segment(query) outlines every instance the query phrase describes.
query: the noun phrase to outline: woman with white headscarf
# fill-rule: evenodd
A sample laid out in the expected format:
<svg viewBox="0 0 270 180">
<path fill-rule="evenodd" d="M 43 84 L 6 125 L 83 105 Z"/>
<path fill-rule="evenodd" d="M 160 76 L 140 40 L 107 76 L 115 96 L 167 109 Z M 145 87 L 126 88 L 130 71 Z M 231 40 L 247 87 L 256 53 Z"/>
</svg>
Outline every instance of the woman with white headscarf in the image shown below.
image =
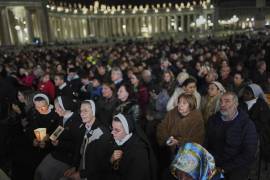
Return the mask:
<svg viewBox="0 0 270 180">
<path fill-rule="evenodd" d="M 29 127 L 26 132 L 29 136 L 30 139 L 34 146 L 32 155 L 34 166 L 36 167 L 46 155 L 52 151 L 52 145 L 49 140 L 49 135 L 57 128 L 60 118 L 56 113 L 53 108 L 54 107 L 50 104 L 48 96 L 42 93 L 37 93 L 33 98 L 33 102 L 35 110 L 29 117 Z M 35 135 L 34 130 L 40 128 L 46 128 L 46 135 L 44 139 L 40 139 Z"/>
<path fill-rule="evenodd" d="M 80 148 L 83 135 L 80 127 L 81 125 L 81 120 L 80 116 L 76 112 L 76 105 L 74 101 L 70 98 L 65 96 L 58 96 L 55 100 L 55 110 L 58 115 L 63 118 L 58 125 L 63 126 L 64 130 L 57 139 L 51 142 L 54 147 L 54 151 L 47 155 L 40 164 L 37 168 L 35 174 L 35 180 L 58 180 L 63 176 L 65 171 L 70 168 L 79 166 L 79 157 L 76 156 Z"/>
<path fill-rule="evenodd" d="M 206 96 L 203 96 L 201 103 L 201 110 L 205 124 L 207 124 L 209 117 L 216 113 L 218 110 L 219 112 L 219 104 L 221 95 L 226 92 L 225 88 L 223 86 L 220 82 L 216 81 L 214 81 L 209 84 L 207 94 Z"/>
<path fill-rule="evenodd" d="M 113 170 L 113 174 L 112 179 L 115 180 L 156 180 L 156 171 L 155 167 L 156 163 L 153 154 L 152 150 L 148 142 L 140 131 L 136 130 L 136 125 L 132 119 L 129 115 L 124 115 L 120 113 L 113 117 L 112 128 L 112 132 L 115 142 L 115 149 L 111 157 L 111 161 Z"/>
<path fill-rule="evenodd" d="M 79 170 L 75 172 L 75 168 L 72 168 L 65 172 L 65 176 L 67 176 L 73 179 L 77 179 L 100 180 L 105 180 L 109 179 L 110 175 L 110 162 L 109 160 L 112 153 L 112 137 L 109 130 L 96 118 L 96 107 L 94 101 L 90 100 L 86 100 L 81 103 L 80 112 L 81 117 L 84 124 L 84 131 L 85 131 L 84 135 L 83 142 L 80 149 L 81 159 Z"/>
<path fill-rule="evenodd" d="M 250 84 L 244 88 L 242 98 L 244 102 L 241 107 L 248 112 L 250 119 L 253 120 L 260 138 L 260 150 L 262 159 L 268 162 L 270 162 L 270 121 L 269 123 L 270 117 L 270 110 L 263 92 L 262 88 L 258 85 L 253 83 L 254 84 Z"/>
</svg>

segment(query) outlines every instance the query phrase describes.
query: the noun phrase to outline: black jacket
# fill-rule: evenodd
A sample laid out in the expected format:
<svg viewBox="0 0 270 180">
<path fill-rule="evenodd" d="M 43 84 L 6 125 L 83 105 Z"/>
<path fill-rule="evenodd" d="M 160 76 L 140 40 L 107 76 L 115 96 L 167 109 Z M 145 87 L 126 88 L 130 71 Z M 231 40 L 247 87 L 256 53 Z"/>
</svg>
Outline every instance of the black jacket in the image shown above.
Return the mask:
<svg viewBox="0 0 270 180">
<path fill-rule="evenodd" d="M 62 121 L 60 125 L 63 126 L 64 128 L 64 130 L 57 140 L 59 140 L 59 144 L 54 148 L 56 149 L 52 152 L 52 156 L 56 159 L 63 162 L 75 167 L 78 167 L 80 159 L 76 155 L 79 151 L 83 137 L 84 133 L 81 127 L 82 124 L 81 119 L 79 115 L 75 113 L 73 113 L 73 114 L 67 121 L 64 125 L 64 127 Z"/>
<path fill-rule="evenodd" d="M 234 120 L 230 121 L 222 121 L 220 112 L 217 113 L 210 118 L 208 122 L 205 141 L 205 148 L 215 157 L 216 166 L 223 168 L 227 172 L 231 172 L 237 169 L 249 169 L 255 159 L 255 156 L 258 142 L 256 130 L 254 123 L 251 121 L 246 113 L 240 110 L 239 113 Z"/>
<path fill-rule="evenodd" d="M 254 123 L 256 127 L 257 131 L 259 135 L 260 141 L 260 146 L 261 154 L 263 159 L 269 162 L 270 160 L 270 110 L 268 104 L 263 100 L 264 99 L 258 98 L 256 103 L 251 107 L 249 111 L 248 111 L 247 107 L 243 105 L 243 109 L 245 109 L 249 115 L 249 116 Z"/>
<path fill-rule="evenodd" d="M 110 158 L 113 152 L 113 140 L 110 132 L 107 127 L 105 127 L 100 123 L 96 120 L 94 124 L 92 125 L 91 129 L 92 130 L 85 135 L 90 139 L 96 136 L 94 132 L 98 129 L 102 131 L 102 135 L 97 139 L 92 141 L 86 146 L 84 162 L 85 164 L 85 169 L 80 170 L 80 176 L 83 178 L 87 177 L 86 178 L 90 180 L 106 180 L 110 178 Z M 81 149 L 81 153 L 83 153 L 82 147 Z"/>
<path fill-rule="evenodd" d="M 155 176 L 151 173 L 155 173 L 151 166 L 152 163 L 151 160 L 149 148 L 147 147 L 146 143 L 135 134 L 133 134 L 131 138 L 123 145 L 119 147 L 116 146 L 115 149 L 119 149 L 123 151 L 123 156 L 120 161 L 118 170 L 113 170 L 113 175 L 111 179 L 114 180 L 155 180 Z"/>
<path fill-rule="evenodd" d="M 98 100 L 96 104 L 97 113 L 97 119 L 107 127 L 111 127 L 113 115 L 113 113 L 116 107 L 117 101 L 117 100 L 113 95 L 113 97 L 109 99 L 104 97 L 102 97 Z"/>
<path fill-rule="evenodd" d="M 74 95 L 72 89 L 71 90 L 70 86 L 66 85 L 64 88 L 60 89 L 59 90 L 59 86 L 56 90 L 56 97 L 61 96 L 65 96 L 69 97 L 73 99 L 74 97 Z"/>
<path fill-rule="evenodd" d="M 46 134 L 50 136 L 57 127 L 59 123 L 60 119 L 60 118 L 54 111 L 54 109 L 52 109 L 50 113 L 45 115 L 39 114 L 35 109 L 32 114 L 31 112 L 31 118 L 28 114 L 29 120 L 29 127 L 26 132 L 28 136 L 30 143 L 31 144 L 32 144 L 34 139 L 36 139 L 34 132 L 35 129 L 40 128 L 46 128 Z M 45 156 L 53 150 L 53 147 L 50 141 L 50 140 L 44 142 L 46 143 L 46 144 L 44 148 L 36 147 L 33 146 L 32 159 L 37 166 Z"/>
<path fill-rule="evenodd" d="M 132 118 L 134 122 L 138 123 L 138 122 L 141 118 L 141 114 L 139 106 L 135 100 L 128 100 L 124 102 L 119 101 L 117 106 L 115 110 L 115 113 L 120 113 L 120 112 L 127 115 L 131 116 L 131 118 Z"/>
</svg>

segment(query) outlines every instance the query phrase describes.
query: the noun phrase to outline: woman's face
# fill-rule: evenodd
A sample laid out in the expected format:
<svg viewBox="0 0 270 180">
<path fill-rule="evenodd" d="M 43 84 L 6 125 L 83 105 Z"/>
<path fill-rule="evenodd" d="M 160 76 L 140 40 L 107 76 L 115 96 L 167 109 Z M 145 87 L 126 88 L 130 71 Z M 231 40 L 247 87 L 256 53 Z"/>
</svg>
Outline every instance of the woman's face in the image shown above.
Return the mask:
<svg viewBox="0 0 270 180">
<path fill-rule="evenodd" d="M 211 98 L 212 97 L 219 95 L 220 92 L 215 84 L 210 84 L 208 88 L 208 94 Z"/>
<path fill-rule="evenodd" d="M 193 180 L 193 178 L 189 175 L 186 173 L 182 171 L 178 171 L 177 174 L 177 176 L 178 180 Z"/>
<path fill-rule="evenodd" d="M 129 95 L 129 94 L 124 86 L 121 86 L 118 91 L 117 96 L 118 94 L 118 99 L 120 99 L 122 101 L 126 101 Z"/>
<path fill-rule="evenodd" d="M 83 123 L 87 123 L 91 122 L 94 118 L 93 111 L 92 113 L 91 105 L 89 104 L 83 103 L 82 105 L 81 103 L 80 111 L 80 115 L 82 119 Z"/>
<path fill-rule="evenodd" d="M 103 97 L 107 98 L 111 98 L 113 94 L 113 91 L 110 89 L 111 88 L 106 85 L 103 85 L 102 88 L 102 93 Z"/>
<path fill-rule="evenodd" d="M 45 75 L 42 79 L 42 80 L 44 83 L 49 81 L 50 80 L 50 76 L 49 75 Z"/>
<path fill-rule="evenodd" d="M 138 85 L 139 81 L 135 75 L 133 73 L 130 77 L 130 81 L 132 85 Z"/>
<path fill-rule="evenodd" d="M 163 77 L 163 80 L 166 82 L 170 82 L 171 80 L 171 75 L 169 73 L 165 73 Z"/>
<path fill-rule="evenodd" d="M 56 102 L 55 105 L 55 111 L 60 117 L 64 117 L 65 113 L 65 111 L 60 107 L 59 103 Z"/>
<path fill-rule="evenodd" d="M 119 121 L 112 121 L 112 130 L 111 132 L 115 140 L 121 140 L 127 135 L 125 131 L 124 132 L 124 128 L 121 122 Z"/>
<path fill-rule="evenodd" d="M 245 101 L 249 101 L 255 98 L 253 94 L 250 90 L 246 89 L 244 89 L 243 94 L 243 100 Z"/>
<path fill-rule="evenodd" d="M 188 85 L 183 87 L 185 92 L 189 94 L 193 94 L 196 90 L 197 89 L 196 85 L 197 84 L 193 82 L 188 84 L 186 84 Z"/>
<path fill-rule="evenodd" d="M 241 75 L 237 74 L 235 74 L 234 76 L 234 80 L 233 78 L 234 83 L 236 86 L 240 86 L 244 80 Z"/>
<path fill-rule="evenodd" d="M 195 69 L 198 71 L 200 71 L 201 67 L 201 65 L 198 61 L 195 66 Z"/>
<path fill-rule="evenodd" d="M 20 92 L 18 92 L 17 97 L 19 101 L 19 102 L 24 103 L 26 101 L 24 95 Z"/>
<path fill-rule="evenodd" d="M 40 101 L 34 101 L 34 105 L 36 110 L 41 114 L 45 114 L 44 115 L 48 114 L 49 107 L 46 101 L 44 100 Z"/>
<path fill-rule="evenodd" d="M 181 115 L 184 116 L 188 115 L 190 113 L 190 109 L 189 104 L 185 98 L 180 98 L 178 104 L 178 110 Z"/>
<path fill-rule="evenodd" d="M 62 71 L 62 67 L 59 63 L 59 65 L 57 65 L 57 71 L 60 72 Z"/>
</svg>

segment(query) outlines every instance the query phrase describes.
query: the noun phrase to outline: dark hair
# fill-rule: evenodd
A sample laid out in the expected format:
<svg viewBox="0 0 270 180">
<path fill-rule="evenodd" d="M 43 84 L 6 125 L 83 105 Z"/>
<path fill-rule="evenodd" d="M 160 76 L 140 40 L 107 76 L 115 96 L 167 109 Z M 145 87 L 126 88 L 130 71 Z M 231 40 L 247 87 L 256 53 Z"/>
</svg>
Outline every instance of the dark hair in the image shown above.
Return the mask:
<svg viewBox="0 0 270 180">
<path fill-rule="evenodd" d="M 56 72 L 55 77 L 59 77 L 61 80 L 65 80 L 65 74 L 63 73 L 57 73 Z"/>
<path fill-rule="evenodd" d="M 45 101 L 47 103 L 46 99 L 45 99 L 42 97 L 37 97 L 33 100 L 36 101 Z"/>
<path fill-rule="evenodd" d="M 236 74 L 240 75 L 243 80 L 247 79 L 246 78 L 244 73 L 240 71 L 236 71 L 234 74 L 235 77 Z"/>
<path fill-rule="evenodd" d="M 121 84 L 121 85 L 118 90 L 122 87 L 124 87 L 129 94 L 128 99 L 132 99 L 133 98 L 133 94 L 132 87 L 131 88 L 130 84 L 126 83 L 125 83 Z"/>
<path fill-rule="evenodd" d="M 182 86 L 186 87 L 187 85 L 191 83 L 195 83 L 196 85 L 197 81 L 193 78 L 189 78 L 187 79 L 183 82 Z"/>
<path fill-rule="evenodd" d="M 107 82 L 103 82 L 102 85 L 104 85 L 108 87 L 109 87 L 114 93 L 116 89 L 115 84 Z"/>
</svg>

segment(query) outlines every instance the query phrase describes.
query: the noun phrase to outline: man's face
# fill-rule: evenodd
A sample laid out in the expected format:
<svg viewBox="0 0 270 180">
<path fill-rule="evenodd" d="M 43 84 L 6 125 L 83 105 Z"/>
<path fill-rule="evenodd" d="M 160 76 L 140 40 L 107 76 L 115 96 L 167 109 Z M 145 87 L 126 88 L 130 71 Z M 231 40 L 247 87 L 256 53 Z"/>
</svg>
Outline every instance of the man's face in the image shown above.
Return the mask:
<svg viewBox="0 0 270 180">
<path fill-rule="evenodd" d="M 59 77 L 57 75 L 54 79 L 55 85 L 56 86 L 58 87 L 62 85 L 63 84 L 63 80 Z"/>
<path fill-rule="evenodd" d="M 119 72 L 113 71 L 111 73 L 111 79 L 112 81 L 116 81 L 120 79 L 120 77 Z"/>
<path fill-rule="evenodd" d="M 237 109 L 237 105 L 233 98 L 233 96 L 229 94 L 226 94 L 222 96 L 220 100 L 220 112 L 225 116 L 230 116 L 234 114 Z"/>
</svg>

